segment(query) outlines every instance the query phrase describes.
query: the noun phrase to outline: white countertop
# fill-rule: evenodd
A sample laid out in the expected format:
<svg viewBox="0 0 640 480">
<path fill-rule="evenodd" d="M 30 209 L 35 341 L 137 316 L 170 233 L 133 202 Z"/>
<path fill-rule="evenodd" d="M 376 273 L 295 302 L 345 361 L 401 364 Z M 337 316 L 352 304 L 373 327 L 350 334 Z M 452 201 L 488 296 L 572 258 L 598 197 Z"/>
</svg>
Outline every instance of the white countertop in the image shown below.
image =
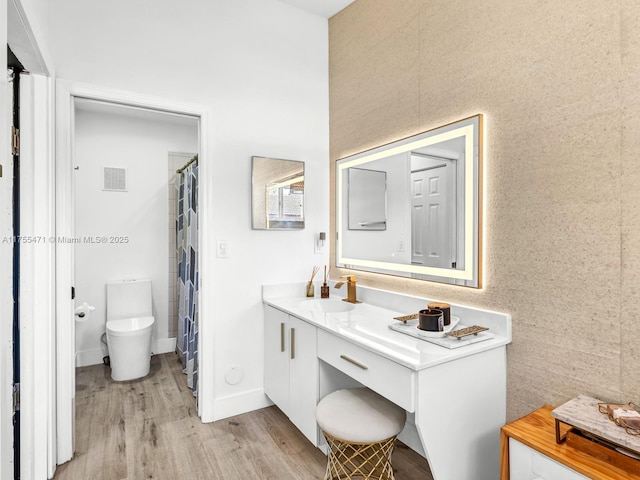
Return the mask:
<svg viewBox="0 0 640 480">
<path fill-rule="evenodd" d="M 363 303 L 356 304 L 351 311 L 325 313 L 312 304 L 314 300 L 332 302 L 341 301 L 340 291 L 331 287 L 331 299 L 322 299 L 318 296 L 311 298 L 304 296 L 305 284 L 272 285 L 263 285 L 263 302 L 325 330 L 397 363 L 416 371 L 503 346 L 511 342 L 511 315 L 459 305 L 451 304 L 451 314 L 460 317 L 460 324 L 467 326 L 476 325 L 488 327 L 495 336 L 483 341 L 454 349 L 445 348 L 414 337 L 391 330 L 388 326 L 397 322 L 394 317 L 415 313 L 429 302 L 436 300 L 416 297 L 364 287 L 358 286 L 358 299 L 362 299 Z M 317 294 L 321 290 L 316 288 Z"/>
</svg>

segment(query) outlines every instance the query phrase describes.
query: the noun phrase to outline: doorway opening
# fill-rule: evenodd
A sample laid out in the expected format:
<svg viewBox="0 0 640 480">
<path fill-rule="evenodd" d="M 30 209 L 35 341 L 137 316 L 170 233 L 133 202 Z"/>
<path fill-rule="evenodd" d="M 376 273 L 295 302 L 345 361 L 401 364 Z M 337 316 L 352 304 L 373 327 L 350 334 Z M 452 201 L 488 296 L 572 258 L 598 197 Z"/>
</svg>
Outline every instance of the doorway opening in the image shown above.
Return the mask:
<svg viewBox="0 0 640 480">
<path fill-rule="evenodd" d="M 75 222 L 74 247 L 76 309 L 81 308 L 82 319 L 76 315 L 76 367 L 100 364 L 108 355 L 104 321 L 109 320 L 108 297 L 105 293 L 105 285 L 116 282 L 144 279 L 151 281 L 152 315 L 154 319 L 151 351 L 155 354 L 176 350 L 177 315 L 176 282 L 178 267 L 163 259 L 176 259 L 176 171 L 198 152 L 198 118 L 139 109 L 76 98 L 74 105 L 74 163 L 73 178 Z M 181 160 L 176 152 L 191 152 L 183 154 Z"/>
<path fill-rule="evenodd" d="M 106 376 L 119 380 L 141 375 L 149 368 L 148 359 L 138 366 L 132 349 L 144 350 L 145 336 L 128 337 L 124 340 L 109 329 L 110 321 L 121 317 L 142 315 L 141 308 L 152 317 L 151 340 L 151 354 L 162 354 L 176 351 L 176 337 L 178 330 L 178 305 L 192 301 L 189 311 L 198 310 L 193 297 L 177 299 L 176 276 L 192 265 L 196 272 L 197 244 L 197 229 L 196 202 L 189 208 L 197 192 L 197 165 L 189 166 L 189 182 L 179 183 L 186 173 L 179 175 L 175 172 L 197 155 L 198 141 L 198 118 L 83 99 L 74 99 L 74 161 L 73 180 L 75 233 L 69 240 L 73 245 L 75 270 L 76 368 L 105 363 Z M 143 282 L 151 287 L 148 305 L 141 305 L 138 298 L 114 302 L 115 288 L 136 288 Z M 196 394 L 193 369 L 195 349 L 192 335 L 189 361 L 184 362 L 187 384 Z M 196 239 L 185 249 L 181 246 L 180 267 L 159 259 L 177 259 L 175 254 L 177 233 L 187 240 Z M 177 217 L 177 196 L 181 205 L 189 206 Z M 194 277 L 187 287 L 197 292 L 197 283 Z M 176 152 L 192 152 L 181 155 L 187 159 L 181 162 Z M 193 260 L 184 256 L 185 250 L 193 255 Z M 180 352 L 185 342 L 179 342 Z M 141 352 L 140 363 L 146 357 Z M 123 352 L 123 342 L 128 346 Z"/>
<path fill-rule="evenodd" d="M 207 144 L 205 135 L 208 113 L 204 108 L 134 94 L 60 82 L 58 94 L 58 112 L 57 221 L 58 237 L 71 238 L 72 242 L 58 242 L 55 248 L 58 260 L 57 281 L 58 350 L 61 354 L 58 359 L 58 464 L 69 460 L 74 453 L 75 367 L 81 362 L 102 363 L 103 352 L 100 337 L 105 328 L 104 317 L 98 313 L 92 325 L 75 323 L 74 310 L 84 302 L 96 308 L 92 313 L 106 310 L 105 281 L 152 277 L 154 311 L 160 321 L 154 327 L 154 353 L 175 351 L 175 338 L 169 338 L 169 332 L 176 329 L 168 324 L 168 263 L 170 246 L 168 236 L 169 206 L 167 177 L 169 152 L 182 151 L 199 153 L 201 178 L 206 175 Z M 163 136 L 162 129 L 172 124 L 177 129 L 189 130 L 194 146 L 164 146 L 162 152 L 154 156 L 159 168 L 152 173 L 147 160 L 147 170 L 140 159 L 155 148 L 136 142 L 143 138 Z M 212 414 L 208 409 L 212 384 L 206 380 L 198 383 L 198 412 L 203 422 L 212 421 Z M 103 189 L 105 168 L 124 170 L 124 188 Z M 199 366 L 201 374 L 209 364 L 205 357 L 211 354 L 199 347 L 200 357 Z M 196 194 L 205 216 L 205 185 Z M 91 263 L 96 259 L 108 261 L 101 269 L 80 266 Z M 202 278 L 207 251 L 205 247 L 198 258 Z M 197 303 L 201 313 L 208 308 L 205 300 L 200 298 Z M 143 129 L 136 135 L 129 126 L 135 124 Z M 97 270 L 107 271 L 109 278 L 96 275 Z M 154 227 L 162 225 L 162 234 L 156 236 Z M 199 344 L 206 333 L 205 327 L 200 331 Z M 163 240 L 163 247 L 153 241 L 160 236 Z M 72 287 L 77 294 L 74 300 L 69 295 Z M 205 228 L 198 233 L 198 239 L 203 237 Z M 118 139 L 112 135 L 116 130 L 120 130 Z M 96 141 L 108 147 L 95 147 Z M 120 262 L 119 271 L 113 264 Z M 141 191 L 146 188 L 146 197 Z M 104 255 L 107 248 L 111 253 Z"/>
</svg>

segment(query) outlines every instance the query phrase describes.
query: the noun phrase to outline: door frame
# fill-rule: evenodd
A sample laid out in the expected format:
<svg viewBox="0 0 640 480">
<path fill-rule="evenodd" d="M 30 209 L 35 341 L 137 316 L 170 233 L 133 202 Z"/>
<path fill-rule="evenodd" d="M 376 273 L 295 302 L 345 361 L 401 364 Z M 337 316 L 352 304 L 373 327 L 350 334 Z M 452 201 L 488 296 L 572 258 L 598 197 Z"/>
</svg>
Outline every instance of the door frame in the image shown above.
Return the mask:
<svg viewBox="0 0 640 480">
<path fill-rule="evenodd" d="M 57 428 L 58 465 L 72 459 L 75 447 L 74 439 L 75 395 L 75 331 L 74 302 L 71 298 L 71 289 L 74 284 L 74 271 L 73 244 L 59 241 L 63 237 L 74 238 L 74 196 L 73 192 L 74 138 L 74 99 L 80 98 L 168 113 L 193 116 L 199 118 L 199 170 L 200 186 L 198 190 L 199 216 L 199 275 L 201 293 L 213 282 L 213 259 L 215 255 L 215 244 L 204 240 L 214 238 L 212 230 L 213 194 L 213 170 L 211 150 L 211 112 L 206 106 L 175 101 L 136 93 L 73 82 L 59 80 L 57 84 L 56 101 L 56 235 L 58 239 L 56 243 L 57 357 Z M 213 326 L 208 322 L 200 322 L 198 347 L 199 357 L 198 412 L 203 422 L 212 422 L 214 418 L 213 406 L 214 394 L 214 356 L 212 348 L 202 348 L 203 344 L 212 345 Z M 212 296 L 198 295 L 200 318 L 213 318 Z"/>
<path fill-rule="evenodd" d="M 55 437 L 53 357 L 54 340 L 50 333 L 53 328 L 53 248 L 22 244 L 20 263 L 20 365 L 21 387 L 20 464 L 21 478 L 27 480 L 52 477 L 55 470 Z M 21 232 L 22 236 L 45 235 L 50 225 L 53 230 L 53 173 L 50 166 L 53 160 L 53 63 L 47 52 L 42 31 L 37 24 L 31 22 L 38 8 L 21 0 L 0 0 L 0 11 L 6 13 L 0 21 L 0 41 L 5 45 L 9 45 L 30 74 L 23 78 L 21 118 L 21 165 L 24 174 L 20 180 L 21 196 L 20 200 Z M 12 407 L 10 372 L 13 367 L 12 348 L 4 339 L 11 339 L 11 324 L 6 324 L 8 304 L 13 305 L 12 293 L 6 287 L 7 258 L 4 247 L 0 256 L 1 286 L 0 299 L 0 366 L 0 478 L 13 478 L 13 434 L 10 419 Z M 0 152 L 9 152 L 7 80 L 3 74 L 0 85 Z M 12 180 L 12 175 L 5 161 L 2 181 Z M 3 66 L 7 64 L 6 49 L 3 45 L 0 56 Z M 36 251 L 37 258 L 27 256 Z M 2 208 L 3 222 L 6 213 Z M 27 265 L 24 259 L 29 259 L 31 263 Z"/>
</svg>

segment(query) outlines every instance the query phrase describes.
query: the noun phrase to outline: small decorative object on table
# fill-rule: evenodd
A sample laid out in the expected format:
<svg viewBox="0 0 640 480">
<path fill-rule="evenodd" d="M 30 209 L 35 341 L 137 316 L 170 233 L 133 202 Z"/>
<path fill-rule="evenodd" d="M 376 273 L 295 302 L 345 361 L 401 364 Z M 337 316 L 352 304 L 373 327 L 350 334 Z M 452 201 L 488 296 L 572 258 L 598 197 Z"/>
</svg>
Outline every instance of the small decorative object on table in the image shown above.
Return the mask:
<svg viewBox="0 0 640 480">
<path fill-rule="evenodd" d="M 396 320 L 400 321 L 404 324 L 406 324 L 408 322 L 406 321 L 418 319 L 419 314 L 417 313 L 413 314 L 411 314 L 395 317 L 393 318 Z"/>
<path fill-rule="evenodd" d="M 450 308 L 450 304 L 442 302 L 431 302 L 426 306 L 430 309 L 435 309 L 443 311 L 444 326 L 449 325 L 451 321 Z"/>
<path fill-rule="evenodd" d="M 324 267 L 324 275 L 323 284 L 321 287 L 321 298 L 329 298 L 330 296 L 330 290 L 328 284 L 327 286 L 328 270 L 326 264 Z"/>
<path fill-rule="evenodd" d="M 599 412 L 607 414 L 608 418 L 620 427 L 625 428 L 626 433 L 633 435 L 640 435 L 640 407 L 630 402 L 627 404 L 618 404 L 598 403 Z"/>
<path fill-rule="evenodd" d="M 631 463 L 640 470 L 640 430 L 626 426 L 633 423 L 635 416 L 631 412 L 633 408 L 630 404 L 624 405 L 617 403 L 608 404 L 587 396 L 580 395 L 551 411 L 556 423 L 556 443 L 560 444 L 566 441 L 568 445 L 585 452 L 602 458 L 605 454 L 609 462 L 618 465 Z M 561 431 L 561 424 L 565 424 L 571 427 L 568 431 Z M 623 422 L 622 418 L 632 419 Z"/>
<path fill-rule="evenodd" d="M 453 331 L 446 333 L 447 336 L 453 337 L 459 340 L 464 337 L 470 335 L 478 335 L 478 333 L 489 330 L 487 327 L 483 327 L 475 325 L 466 327 Z"/>
<path fill-rule="evenodd" d="M 440 310 L 432 309 L 428 309 L 420 310 L 418 320 L 419 318 L 418 328 L 425 331 L 436 332 L 444 332 L 444 313 Z"/>
<path fill-rule="evenodd" d="M 313 281 L 315 276 L 318 272 L 319 271 L 319 267 L 314 265 L 310 279 L 307 285 L 306 294 L 307 297 L 314 297 L 315 291 Z"/>
<path fill-rule="evenodd" d="M 459 325 L 461 320 L 458 316 L 452 315 L 449 326 L 444 326 L 442 331 L 432 331 L 422 330 L 419 326 L 418 314 L 410 314 L 393 317 L 397 321 L 389 325 L 390 329 L 400 333 L 450 349 L 460 348 L 475 343 L 487 340 L 494 338 L 494 334 L 488 331 L 488 327 Z M 458 330 L 454 329 L 459 326 Z"/>
</svg>

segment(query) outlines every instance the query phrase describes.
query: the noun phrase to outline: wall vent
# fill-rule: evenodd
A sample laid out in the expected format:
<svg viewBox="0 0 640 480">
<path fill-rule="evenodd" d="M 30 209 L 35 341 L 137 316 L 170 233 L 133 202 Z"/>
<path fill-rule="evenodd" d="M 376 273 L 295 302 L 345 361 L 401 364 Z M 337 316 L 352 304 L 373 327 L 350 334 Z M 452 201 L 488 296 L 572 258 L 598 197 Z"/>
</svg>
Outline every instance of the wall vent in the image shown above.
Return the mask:
<svg viewBox="0 0 640 480">
<path fill-rule="evenodd" d="M 126 191 L 126 169 L 122 168 L 114 167 L 104 167 L 103 176 L 103 190 L 108 191 Z"/>
</svg>

